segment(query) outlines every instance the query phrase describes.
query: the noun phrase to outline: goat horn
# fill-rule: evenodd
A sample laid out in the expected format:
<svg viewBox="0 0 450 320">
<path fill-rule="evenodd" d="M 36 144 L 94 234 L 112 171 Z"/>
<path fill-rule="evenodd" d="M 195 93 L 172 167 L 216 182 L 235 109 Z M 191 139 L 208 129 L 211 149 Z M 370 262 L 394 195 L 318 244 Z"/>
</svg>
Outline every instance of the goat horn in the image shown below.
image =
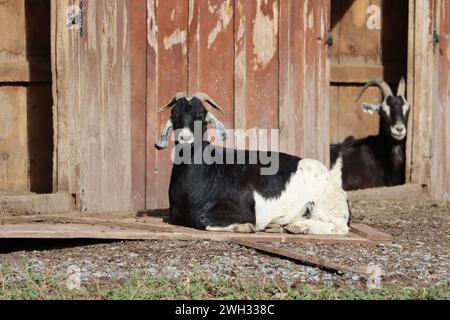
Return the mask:
<svg viewBox="0 0 450 320">
<path fill-rule="evenodd" d="M 213 107 L 218 110 L 223 114 L 226 112 L 210 97 L 205 93 L 201 92 L 200 92 L 193 94 L 193 97 L 195 97 L 204 102 L 206 101 L 208 103 Z"/>
<path fill-rule="evenodd" d="M 159 113 L 161 113 L 171 108 L 178 100 L 186 97 L 187 96 L 186 92 L 179 92 L 173 96 L 169 102 L 159 110 Z"/>
<path fill-rule="evenodd" d="M 367 89 L 371 86 L 374 85 L 376 85 L 382 90 L 384 97 L 393 96 L 393 95 L 392 91 L 390 87 L 384 80 L 374 79 L 366 83 L 366 85 L 365 85 L 357 99 L 356 98 L 355 102 L 359 100 Z"/>
</svg>

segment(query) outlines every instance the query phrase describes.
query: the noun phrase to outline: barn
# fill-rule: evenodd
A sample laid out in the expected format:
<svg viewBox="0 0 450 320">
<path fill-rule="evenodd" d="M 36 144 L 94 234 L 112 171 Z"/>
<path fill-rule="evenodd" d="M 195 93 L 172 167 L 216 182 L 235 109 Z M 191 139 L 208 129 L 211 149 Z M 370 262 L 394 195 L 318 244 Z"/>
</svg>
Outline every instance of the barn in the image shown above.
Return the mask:
<svg viewBox="0 0 450 320">
<path fill-rule="evenodd" d="M 167 194 L 171 165 L 169 151 L 157 153 L 153 146 L 169 115 L 156 112 L 176 91 L 205 91 L 226 109 L 222 119 L 227 127 L 244 129 L 257 128 L 280 129 L 280 150 L 329 163 L 329 143 L 340 142 L 348 136 L 361 137 L 378 132 L 378 118 L 363 114 L 354 100 L 366 81 L 373 78 L 382 78 L 395 86 L 402 75 L 407 78 L 407 97 L 412 106 L 407 141 L 407 185 L 385 190 L 367 190 L 363 195 L 370 197 L 414 196 L 425 192 L 438 201 L 450 201 L 450 0 L 163 0 L 9 0 L 0 2 L 0 30 L 8 32 L 0 32 L 0 211 L 36 213 L 62 212 L 71 210 L 95 212 L 132 211 L 168 208 Z M 372 87 L 364 98 L 376 103 L 380 98 L 380 92 Z"/>
</svg>

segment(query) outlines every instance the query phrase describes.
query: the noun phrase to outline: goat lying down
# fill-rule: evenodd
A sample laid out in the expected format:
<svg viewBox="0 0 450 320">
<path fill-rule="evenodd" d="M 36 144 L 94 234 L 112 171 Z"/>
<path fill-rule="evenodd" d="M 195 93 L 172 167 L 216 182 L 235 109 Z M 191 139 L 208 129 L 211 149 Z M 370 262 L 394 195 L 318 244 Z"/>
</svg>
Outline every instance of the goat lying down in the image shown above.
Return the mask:
<svg viewBox="0 0 450 320">
<path fill-rule="evenodd" d="M 346 193 L 334 180 L 329 170 L 319 162 L 282 153 L 268 153 L 271 159 L 275 156 L 279 156 L 279 171 L 273 175 L 261 175 L 261 169 L 265 167 L 260 160 L 261 153 L 257 152 L 220 148 L 205 141 L 195 144 L 194 129 L 194 122 L 201 123 L 202 136 L 206 130 L 208 123 L 212 124 L 224 140 L 228 134 L 223 124 L 213 115 L 205 109 L 204 103 L 208 103 L 213 107 L 223 113 L 223 109 L 203 92 L 187 98 L 185 93 L 179 93 L 159 112 L 172 108 L 171 116 L 165 127 L 160 140 L 155 146 L 158 150 L 168 148 L 170 131 L 175 130 L 175 145 L 180 146 L 189 153 L 192 160 L 197 152 L 209 148 L 212 154 L 231 152 L 235 161 L 240 151 L 245 153 L 245 159 L 255 156 L 258 160 L 255 164 L 218 163 L 206 164 L 203 159 L 200 164 L 178 163 L 175 158 L 169 189 L 170 211 L 169 223 L 211 231 L 250 233 L 258 231 L 278 230 L 298 234 L 348 234 L 351 215 Z"/>
</svg>

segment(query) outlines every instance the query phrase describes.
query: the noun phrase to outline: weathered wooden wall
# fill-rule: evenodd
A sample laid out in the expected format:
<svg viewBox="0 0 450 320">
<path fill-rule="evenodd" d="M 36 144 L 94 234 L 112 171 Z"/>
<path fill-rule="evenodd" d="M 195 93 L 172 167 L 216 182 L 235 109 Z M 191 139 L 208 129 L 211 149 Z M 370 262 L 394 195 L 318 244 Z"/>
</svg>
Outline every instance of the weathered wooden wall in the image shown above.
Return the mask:
<svg viewBox="0 0 450 320">
<path fill-rule="evenodd" d="M 98 211 L 128 209 L 159 208 L 168 206 L 168 187 L 171 169 L 170 150 L 157 153 L 153 146 L 170 114 L 158 114 L 157 109 L 178 91 L 205 91 L 225 108 L 226 114 L 222 118 L 227 127 L 245 129 L 254 128 L 281 129 L 281 150 L 328 162 L 328 54 L 325 43 L 328 27 L 330 1 L 223 0 L 169 0 L 163 1 L 147 0 L 84 1 L 84 36 L 80 37 L 79 30 L 67 27 L 67 7 L 79 4 L 78 0 L 53 1 L 53 35 L 55 40 L 53 69 L 55 84 L 54 95 L 57 102 L 57 185 L 59 190 L 67 190 L 76 195 L 80 209 Z"/>
<path fill-rule="evenodd" d="M 38 192 L 52 192 L 52 154 L 53 146 L 51 80 L 50 53 L 50 0 L 31 1 L 21 0 L 0 2 L 0 59 L 0 191 L 11 193 Z"/>
<path fill-rule="evenodd" d="M 362 83 L 369 78 L 386 76 L 394 82 L 402 70 L 386 71 L 396 64 L 396 53 L 387 49 L 386 55 L 380 55 L 381 34 L 367 35 L 359 38 L 374 37 L 374 45 L 353 47 L 343 29 L 350 29 L 362 23 L 352 15 L 352 1 L 339 2 L 347 5 L 352 18 L 339 26 L 339 40 L 335 40 L 335 64 L 330 67 L 329 50 L 325 43 L 330 25 L 330 0 L 311 1 L 303 0 L 182 0 L 113 0 L 84 0 L 84 36 L 80 37 L 79 30 L 67 28 L 67 8 L 80 0 L 52 0 L 53 69 L 56 133 L 57 142 L 55 160 L 57 164 L 55 185 L 58 190 L 67 190 L 76 195 L 80 209 L 96 211 L 121 210 L 166 207 L 171 164 L 169 150 L 158 152 L 153 147 L 169 114 L 157 114 L 158 107 L 167 101 L 173 93 L 184 90 L 192 93 L 199 90 L 207 92 L 225 108 L 227 114 L 221 118 L 229 128 L 280 128 L 280 146 L 283 151 L 328 162 L 330 129 L 350 127 L 350 120 L 361 120 L 366 130 L 369 119 L 343 117 L 329 111 L 329 99 L 345 104 L 350 103 Z M 415 76 L 408 81 L 408 99 L 414 104 L 410 124 L 413 134 L 408 146 L 411 164 L 408 168 L 413 183 L 425 184 L 431 182 L 435 194 L 448 192 L 448 106 L 448 50 L 444 40 L 433 53 L 432 34 L 435 8 L 440 7 L 440 32 L 448 34 L 448 0 L 419 1 L 409 0 L 409 44 L 408 74 Z M 336 82 L 350 87 L 344 91 L 336 86 L 329 96 L 330 69 Z M 437 70 L 435 81 L 441 83 L 433 94 L 437 103 L 433 102 L 430 90 L 433 70 Z M 431 118 L 433 122 L 433 162 L 430 153 L 432 132 Z M 378 94 L 374 88 L 365 97 L 377 98 Z M 389 35 L 391 40 L 401 36 L 394 33 Z M 354 80 L 360 85 L 351 88 Z"/>
<path fill-rule="evenodd" d="M 432 139 L 432 145 L 433 155 L 431 163 L 431 190 L 434 197 L 440 200 L 445 200 L 450 201 L 450 0 L 437 0 L 434 9 L 436 31 L 439 35 L 443 36 L 434 48 L 434 58 L 433 101 L 434 110 L 433 114 L 432 123 L 433 134 Z"/>
<path fill-rule="evenodd" d="M 328 108 L 328 90 L 329 86 L 328 49 L 324 43 L 328 33 L 330 1 L 268 0 L 245 1 L 241 0 L 213 0 L 209 1 L 191 0 L 178 1 L 174 0 L 160 1 L 148 0 L 147 5 L 147 96 L 146 125 L 147 129 L 146 156 L 146 207 L 151 208 L 166 207 L 168 203 L 167 193 L 171 169 L 170 150 L 157 153 L 152 144 L 157 140 L 169 114 L 157 114 L 158 107 L 164 103 L 176 92 L 185 91 L 192 93 L 199 91 L 207 92 L 225 109 L 226 114 L 221 118 L 228 128 L 250 129 L 254 128 L 271 129 L 280 129 L 280 150 L 306 157 L 317 158 L 328 164 L 329 159 Z M 143 62 L 143 48 L 136 50 L 133 58 Z M 139 47 L 142 43 L 142 26 L 138 26 Z M 135 65 L 136 73 L 139 74 L 140 66 Z M 144 188 L 136 186 L 141 195 Z M 132 88 L 142 93 L 142 87 Z M 142 2 L 133 6 L 143 7 Z M 136 128 L 145 126 L 141 123 Z M 144 16 L 137 18 L 143 21 Z"/>
</svg>

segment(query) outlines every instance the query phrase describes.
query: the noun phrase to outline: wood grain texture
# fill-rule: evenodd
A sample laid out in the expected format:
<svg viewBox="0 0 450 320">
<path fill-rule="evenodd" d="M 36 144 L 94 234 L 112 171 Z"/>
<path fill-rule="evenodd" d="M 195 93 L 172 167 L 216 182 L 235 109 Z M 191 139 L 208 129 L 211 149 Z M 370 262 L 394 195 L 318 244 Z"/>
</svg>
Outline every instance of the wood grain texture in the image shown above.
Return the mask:
<svg viewBox="0 0 450 320">
<path fill-rule="evenodd" d="M 29 190 L 29 166 L 28 135 L 27 128 L 28 124 L 27 117 L 27 88 L 22 86 L 0 86 L 0 118 L 1 122 L 0 129 L 0 190 L 5 191 L 20 191 L 25 192 Z"/>
<path fill-rule="evenodd" d="M 129 20 L 128 30 L 130 39 L 131 80 L 131 155 L 132 207 L 136 210 L 140 210 L 146 208 L 146 200 L 145 196 L 146 188 L 146 159 L 147 153 L 146 149 L 147 109 L 147 0 L 128 0 Z"/>
<path fill-rule="evenodd" d="M 236 4 L 235 47 L 235 127 L 241 129 L 261 128 L 266 129 L 277 129 L 279 124 L 278 69 L 279 71 L 278 58 L 279 12 L 279 2 L 275 0 L 262 1 L 262 0 L 253 1 L 237 0 Z"/>
<path fill-rule="evenodd" d="M 415 6 L 415 22 L 414 41 L 415 45 L 414 58 L 414 95 L 411 115 L 409 120 L 413 122 L 412 151 L 411 182 L 418 184 L 430 184 L 431 142 L 431 123 L 433 103 L 432 99 L 433 91 L 429 89 L 433 87 L 432 79 L 433 77 L 433 47 L 432 43 L 433 29 L 433 12 L 434 0 L 432 1 L 416 1 Z"/>
<path fill-rule="evenodd" d="M 205 232 L 201 233 L 181 232 L 154 232 L 138 229 L 118 227 L 111 227 L 95 225 L 65 224 L 31 223 L 25 224 L 6 225 L 0 226 L 0 239 L 103 239 L 126 240 L 166 240 L 191 241 L 198 240 L 221 241 L 252 241 L 258 243 L 271 243 L 275 242 L 292 243 L 317 243 L 340 244 L 351 244 L 355 245 L 366 244 L 376 244 L 377 242 L 371 241 L 354 235 L 351 237 L 341 237 L 317 236 L 313 237 L 265 234 L 258 234 L 248 235 L 224 233 L 213 233 Z"/>
<path fill-rule="evenodd" d="M 433 151 L 431 167 L 431 190 L 433 197 L 439 200 L 450 201 L 450 103 L 450 39 L 443 38 L 436 46 L 434 50 L 434 72 L 433 87 L 435 88 L 433 94 L 433 122 L 432 126 L 433 134 L 432 142 Z M 436 22 L 438 34 L 443 36 L 450 35 L 450 0 L 437 0 L 434 15 Z"/>
<path fill-rule="evenodd" d="M 356 226 L 358 230 L 366 230 L 367 235 L 384 235 L 383 239 L 373 240 L 363 237 L 351 232 L 347 235 L 300 235 L 264 233 L 248 234 L 210 232 L 168 224 L 158 217 L 150 217 L 136 218 L 135 214 L 127 212 L 113 212 L 105 214 L 87 213 L 76 213 L 26 216 L 0 217 L 0 238 L 80 238 L 103 239 L 146 240 L 201 240 L 224 241 L 250 241 L 258 243 L 271 243 L 275 242 L 292 243 L 319 243 L 372 244 L 389 242 L 388 235 L 363 225 Z"/>
<path fill-rule="evenodd" d="M 13 61 L 26 61 L 27 56 L 26 47 L 27 44 L 25 35 L 26 31 L 25 0 L 19 0 L 15 1 L 2 1 L 0 4 L 0 30 L 7 31 L 9 32 L 1 32 L 0 37 L 0 62 Z"/>
<path fill-rule="evenodd" d="M 189 21 L 188 38 L 189 46 L 188 50 L 189 60 L 188 71 L 189 69 L 189 93 L 192 94 L 199 91 L 205 92 L 213 98 L 225 111 L 225 115 L 220 116 L 221 120 L 227 128 L 234 128 L 234 48 L 233 44 L 234 38 L 234 22 L 235 14 L 234 1 L 230 0 L 214 0 L 210 1 L 194 0 L 189 0 Z"/>
<path fill-rule="evenodd" d="M 351 227 L 351 232 L 367 239 L 375 241 L 393 241 L 393 236 L 384 232 L 382 232 L 366 225 L 360 224 L 352 224 Z"/>
<path fill-rule="evenodd" d="M 54 1 L 52 4 L 57 16 L 55 45 L 57 78 L 57 93 L 58 181 L 58 188 L 77 195 L 77 204 L 81 210 L 103 211 L 112 208 L 129 209 L 131 205 L 130 106 L 130 75 L 128 21 L 129 22 L 127 1 L 84 1 L 85 22 L 84 27 L 84 37 L 80 36 L 79 29 L 66 29 L 68 5 L 78 4 L 78 1 Z"/>
<path fill-rule="evenodd" d="M 327 164 L 329 160 L 329 79 L 328 48 L 325 43 L 329 27 L 329 19 L 330 1 L 286 1 L 281 3 L 280 14 L 280 130 L 281 150 L 305 157 L 318 159 Z"/>
<path fill-rule="evenodd" d="M 79 96 L 77 88 L 79 85 L 79 33 L 75 30 L 67 30 L 66 26 L 67 22 L 67 14 L 68 6 L 73 4 L 74 2 L 70 0 L 52 0 L 52 21 L 53 25 L 52 32 L 53 37 L 52 42 L 52 59 L 53 100 L 55 104 L 54 112 L 55 126 L 54 124 L 55 150 L 55 161 L 56 173 L 55 190 L 63 190 L 77 195 L 78 201 L 80 196 L 79 181 L 80 160 L 78 150 L 80 144 L 78 127 L 79 121 Z"/>
<path fill-rule="evenodd" d="M 147 115 L 147 208 L 164 208 L 168 206 L 168 192 L 172 163 L 170 156 L 171 149 L 157 152 L 154 147 L 155 142 L 159 139 L 161 132 L 169 117 L 171 112 L 166 112 L 162 114 L 157 113 L 159 107 L 166 103 L 175 93 L 182 91 L 188 92 L 188 18 L 189 2 L 185 1 L 170 0 L 161 2 L 148 0 L 148 19 L 147 26 L 148 31 L 147 67 Z M 170 21 L 170 23 L 159 23 L 159 21 Z"/>
<path fill-rule="evenodd" d="M 129 209 L 130 205 L 131 179 L 130 146 L 130 78 L 128 27 L 128 10 L 126 1 L 97 1 L 84 3 L 86 15 L 85 35 L 81 40 L 80 69 L 80 104 L 81 110 L 80 129 L 82 145 L 80 152 L 81 163 L 80 174 L 81 202 L 82 210 L 96 211 L 117 208 Z"/>
</svg>

